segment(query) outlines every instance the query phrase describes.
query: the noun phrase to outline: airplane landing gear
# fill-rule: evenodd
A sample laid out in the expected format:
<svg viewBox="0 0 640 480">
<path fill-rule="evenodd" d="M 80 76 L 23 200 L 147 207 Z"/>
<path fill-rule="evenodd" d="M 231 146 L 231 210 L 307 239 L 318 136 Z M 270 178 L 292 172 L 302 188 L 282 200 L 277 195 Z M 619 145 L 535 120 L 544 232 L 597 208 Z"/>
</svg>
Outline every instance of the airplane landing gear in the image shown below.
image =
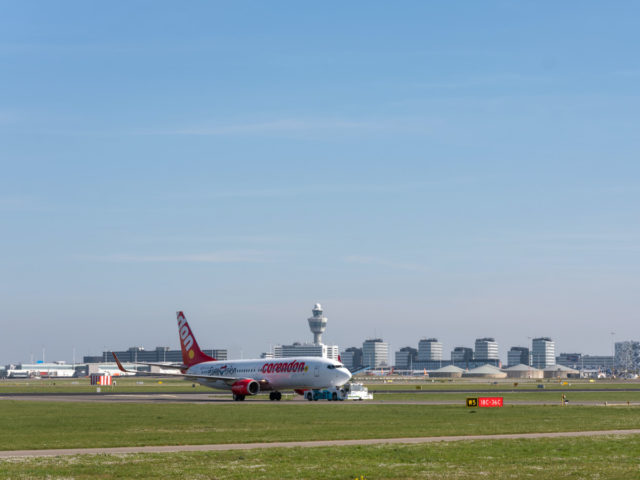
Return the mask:
<svg viewBox="0 0 640 480">
<path fill-rule="evenodd" d="M 245 395 L 233 394 L 232 394 L 234 402 L 235 401 L 244 401 L 245 399 Z"/>
<path fill-rule="evenodd" d="M 281 392 L 275 391 L 271 392 L 270 391 L 269 397 L 271 401 L 280 401 L 282 397 L 282 396 Z"/>
</svg>

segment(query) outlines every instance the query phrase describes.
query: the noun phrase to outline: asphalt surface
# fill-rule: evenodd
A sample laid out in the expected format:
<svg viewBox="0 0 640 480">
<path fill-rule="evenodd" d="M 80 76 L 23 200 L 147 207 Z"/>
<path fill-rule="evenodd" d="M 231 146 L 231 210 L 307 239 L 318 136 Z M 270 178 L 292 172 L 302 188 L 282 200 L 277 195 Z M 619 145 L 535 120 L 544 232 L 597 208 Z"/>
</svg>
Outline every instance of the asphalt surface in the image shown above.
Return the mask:
<svg viewBox="0 0 640 480">
<path fill-rule="evenodd" d="M 468 389 L 396 389 L 390 390 L 386 389 L 380 390 L 373 388 L 368 389 L 370 393 L 383 395 L 386 394 L 397 393 L 422 394 L 426 395 L 438 393 L 439 394 L 470 394 L 491 393 L 496 394 L 505 393 L 523 393 L 542 394 L 552 392 L 556 392 L 561 393 L 568 390 L 572 392 L 640 392 L 640 386 L 636 386 L 623 388 L 581 388 L 571 387 L 567 389 L 555 387 L 554 388 L 528 389 L 509 388 L 491 389 L 484 388 Z M 229 391 L 211 390 L 204 389 L 206 391 L 193 392 L 188 395 L 201 396 L 231 395 Z M 20 396 L 39 396 L 45 394 L 40 392 L 34 393 L 4 393 L 0 394 L 1 397 Z M 89 395 L 92 393 L 69 393 L 52 392 L 45 395 L 58 396 L 83 395 Z M 104 391 L 99 394 L 105 396 L 114 395 L 134 395 L 134 393 L 118 393 L 114 391 L 109 391 L 107 386 Z M 162 393 L 172 395 L 185 394 L 185 390 L 173 391 L 167 389 Z"/>
<path fill-rule="evenodd" d="M 36 394 L 6 394 L 0 395 L 0 400 L 34 401 L 57 402 L 99 402 L 106 403 L 110 402 L 131 403 L 210 403 L 214 402 L 227 403 L 241 403 L 233 401 L 230 394 L 225 395 L 197 394 L 187 394 L 183 393 L 175 394 L 164 393 L 140 394 L 131 394 L 127 393 L 119 394 L 85 393 L 54 394 L 42 393 Z M 263 402 L 270 403 L 269 399 L 256 400 L 252 399 L 251 402 Z"/>
<path fill-rule="evenodd" d="M 301 447 L 305 448 L 335 446 L 375 445 L 384 444 L 422 444 L 426 443 L 483 440 L 527 439 L 573 437 L 588 437 L 610 435 L 640 435 L 640 429 L 632 430 L 617 430 L 570 432 L 533 433 L 488 435 L 448 436 L 408 438 L 371 439 L 283 442 L 232 444 L 157 446 L 70 449 L 28 450 L 0 451 L 0 458 L 65 456 L 72 455 L 121 454 L 207 451 L 219 451 Z"/>
<path fill-rule="evenodd" d="M 29 394 L 0 394 L 0 400 L 58 402 L 141 403 L 163 404 L 180 403 L 205 404 L 234 404 L 239 406 L 257 403 L 264 404 L 272 404 L 305 405 L 309 403 L 325 405 L 332 405 L 336 402 L 322 400 L 311 402 L 296 394 L 283 394 L 283 402 L 272 402 L 264 395 L 241 402 L 234 402 L 229 393 L 153 393 L 145 394 L 123 393 L 31 393 Z M 461 405 L 461 400 L 428 400 L 425 395 L 425 400 L 384 400 L 385 393 L 374 394 L 374 400 L 360 401 L 343 401 L 338 403 L 346 405 Z M 610 402 L 606 403 L 602 401 L 570 401 L 569 405 L 600 406 L 626 405 L 639 406 L 640 402 Z M 560 404 L 559 399 L 556 403 L 547 399 L 538 401 L 508 400 L 508 405 L 541 405 Z"/>
</svg>

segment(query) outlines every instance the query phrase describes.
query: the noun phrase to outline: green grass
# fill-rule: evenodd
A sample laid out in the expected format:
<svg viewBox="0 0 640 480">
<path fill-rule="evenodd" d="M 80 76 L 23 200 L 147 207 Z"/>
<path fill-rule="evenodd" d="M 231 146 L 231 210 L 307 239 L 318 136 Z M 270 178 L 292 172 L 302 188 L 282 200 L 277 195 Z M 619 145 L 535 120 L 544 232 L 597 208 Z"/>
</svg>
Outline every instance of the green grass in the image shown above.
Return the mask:
<svg viewBox="0 0 640 480">
<path fill-rule="evenodd" d="M 534 381 L 528 380 L 516 382 L 501 380 L 496 383 L 492 381 L 477 381 L 457 379 L 455 381 L 443 380 L 433 381 L 396 379 L 391 381 L 385 380 L 376 381 L 368 377 L 361 379 L 371 390 L 387 392 L 402 390 L 414 390 L 418 396 L 423 392 L 431 392 L 435 390 L 489 390 L 493 391 L 510 390 L 520 393 L 540 394 L 578 390 L 591 390 L 604 389 L 614 391 L 625 389 L 637 389 L 640 396 L 640 381 L 616 381 L 604 380 L 591 383 L 586 380 L 574 380 L 562 381 L 554 380 Z M 90 386 L 88 377 L 74 379 L 23 379 L 18 380 L 8 379 L 0 380 L 0 395 L 12 393 L 96 393 L 96 386 Z M 218 392 L 184 380 L 148 377 L 113 377 L 118 382 L 116 387 L 101 387 L 102 392 L 127 393 L 153 393 L 157 392 L 212 393 Z M 537 385 L 543 385 L 545 389 L 539 389 Z"/>
<path fill-rule="evenodd" d="M 481 396 L 503 396 L 506 402 L 543 402 L 551 404 L 559 404 L 563 393 L 573 402 L 613 403 L 640 402 L 640 384 L 636 381 L 612 381 L 606 380 L 595 382 L 584 380 L 568 380 L 534 381 L 528 380 L 517 382 L 510 381 L 486 382 L 457 379 L 452 382 L 445 380 L 430 382 L 409 382 L 398 380 L 367 384 L 370 391 L 374 391 L 375 400 L 385 401 L 402 400 L 421 401 L 464 402 L 466 397 Z M 444 393 L 438 390 L 449 390 L 452 392 Z M 621 391 L 625 389 L 635 389 L 635 391 Z M 537 387 L 543 385 L 543 389 Z"/>
<path fill-rule="evenodd" d="M 496 395 L 504 397 L 505 405 L 530 402 L 536 402 L 552 405 L 560 404 L 562 392 L 566 394 L 571 403 L 586 402 L 596 404 L 623 404 L 627 402 L 634 404 L 640 403 L 640 391 L 620 391 L 626 388 L 636 388 L 640 386 L 637 382 L 619 382 L 603 381 L 594 383 L 573 380 L 565 385 L 560 381 L 544 382 L 545 389 L 537 389 L 539 382 L 531 381 L 519 382 L 516 388 L 512 382 L 495 383 L 464 380 L 427 382 L 422 381 L 409 383 L 396 380 L 392 382 L 369 384 L 369 388 L 376 391 L 375 400 L 390 403 L 400 401 L 431 402 L 448 402 L 463 405 L 468 396 L 486 396 Z M 117 379 L 118 384 L 114 387 L 101 387 L 101 394 L 96 393 L 96 387 L 89 385 L 88 379 L 48 379 L 6 380 L 0 381 L 0 394 L 41 393 L 57 394 L 74 393 L 88 393 L 96 395 L 136 393 L 143 394 L 166 393 L 198 393 L 206 395 L 231 395 L 227 392 L 213 390 L 182 380 L 170 379 L 121 377 Z M 459 390 L 478 391 L 489 389 L 496 392 L 467 393 Z M 460 393 L 443 393 L 436 391 L 446 388 Z M 284 402 L 292 399 L 292 395 L 285 395 Z M 254 399 L 265 399 L 266 395 L 260 395 Z M 606 391 L 592 391 L 596 389 L 606 389 Z"/>
<path fill-rule="evenodd" d="M 0 396 L 4 394 L 45 393 L 52 394 L 61 393 L 95 393 L 97 385 L 91 386 L 89 378 L 79 378 L 75 379 L 26 379 L 14 380 L 10 379 L 0 380 Z M 100 387 L 102 392 L 125 393 L 154 393 L 173 392 L 196 393 L 200 392 L 215 393 L 211 389 L 195 384 L 182 380 L 147 377 L 114 377 L 118 385 Z"/>
<path fill-rule="evenodd" d="M 622 392 L 613 390 L 605 392 L 579 392 L 567 390 L 559 390 L 555 391 L 542 391 L 538 392 L 530 391 L 515 392 L 477 393 L 397 393 L 391 391 L 374 394 L 374 400 L 386 402 L 399 401 L 434 402 L 452 402 L 464 405 L 466 397 L 498 396 L 503 397 L 506 405 L 512 402 L 540 402 L 548 404 L 560 404 L 562 392 L 566 394 L 566 398 L 571 402 L 588 402 L 596 404 L 613 403 L 640 403 L 640 392 Z"/>
<path fill-rule="evenodd" d="M 82 456 L 46 458 L 18 458 L 0 461 L 0 478 L 24 479 L 41 478 L 104 479 L 109 478 L 217 479 L 352 479 L 437 479 L 476 480 L 487 477 L 493 480 L 522 479 L 586 479 L 628 480 L 640 477 L 640 436 L 609 436 L 594 438 L 581 438 L 475 441 L 414 445 L 394 445 L 274 449 L 244 451 Z"/>
<path fill-rule="evenodd" d="M 183 444 L 194 444 L 484 434 L 640 428 L 640 406 L 559 406 L 560 393 L 566 393 L 571 402 L 640 402 L 640 392 L 623 392 L 619 389 L 639 386 L 635 383 L 545 383 L 545 389 L 537 389 L 537 382 L 521 383 L 515 389 L 512 382 L 495 385 L 481 382 L 421 383 L 421 393 L 393 393 L 416 387 L 397 382 L 370 385 L 371 389 L 389 391 L 375 396 L 377 400 L 455 401 L 457 405 L 405 405 L 321 402 L 239 403 L 168 404 L 14 401 L 0 401 L 0 450 Z M 521 479 L 623 479 L 640 478 L 640 435 L 586 438 L 474 441 L 417 445 L 391 445 L 300 449 L 269 449 L 245 451 L 88 456 L 0 460 L 0 478 L 167 478 L 294 479 L 309 478 L 422 479 Z M 96 392 L 85 379 L 59 380 L 0 381 L 0 396 L 11 391 L 41 393 Z M 115 393 L 215 392 L 184 381 L 120 378 Z M 506 407 L 499 409 L 466 409 L 464 399 L 475 394 L 432 392 L 436 390 L 508 389 L 515 391 L 495 394 L 505 398 Z M 550 405 L 509 405 L 510 401 L 544 401 Z M 605 387 L 607 392 L 578 391 Z"/>
<path fill-rule="evenodd" d="M 508 380 L 487 381 L 459 379 L 452 380 L 416 381 L 398 379 L 373 381 L 369 378 L 363 378 L 354 380 L 367 385 L 370 390 L 420 390 L 424 391 L 437 390 L 515 390 L 519 391 L 526 390 L 544 391 L 548 389 L 553 390 L 565 390 L 570 389 L 592 390 L 605 389 L 609 390 L 630 389 L 640 389 L 640 380 L 600 380 L 592 382 L 581 379 L 555 380 Z M 545 387 L 540 389 L 539 385 Z"/>
<path fill-rule="evenodd" d="M 278 404 L 259 403 L 166 404 L 35 402 L 5 400 L 0 403 L 0 450 L 84 447 L 220 443 L 402 437 L 620 429 L 640 428 L 640 407 L 609 407 L 511 406 L 489 409 L 468 409 L 464 406 L 346 404 L 330 402 L 282 402 Z"/>
</svg>

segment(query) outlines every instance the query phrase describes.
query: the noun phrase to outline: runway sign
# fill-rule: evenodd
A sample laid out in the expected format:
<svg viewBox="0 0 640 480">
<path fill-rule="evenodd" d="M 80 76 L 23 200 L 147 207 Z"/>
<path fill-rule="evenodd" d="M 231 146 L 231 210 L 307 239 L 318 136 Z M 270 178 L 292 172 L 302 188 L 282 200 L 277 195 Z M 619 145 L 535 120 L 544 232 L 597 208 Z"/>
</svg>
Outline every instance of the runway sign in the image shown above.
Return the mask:
<svg viewBox="0 0 640 480">
<path fill-rule="evenodd" d="M 479 397 L 478 400 L 479 407 L 502 407 L 503 405 L 503 397 Z"/>
<path fill-rule="evenodd" d="M 471 397 L 466 399 L 466 403 L 467 407 L 503 407 L 503 397 L 483 397 L 475 398 Z"/>
</svg>

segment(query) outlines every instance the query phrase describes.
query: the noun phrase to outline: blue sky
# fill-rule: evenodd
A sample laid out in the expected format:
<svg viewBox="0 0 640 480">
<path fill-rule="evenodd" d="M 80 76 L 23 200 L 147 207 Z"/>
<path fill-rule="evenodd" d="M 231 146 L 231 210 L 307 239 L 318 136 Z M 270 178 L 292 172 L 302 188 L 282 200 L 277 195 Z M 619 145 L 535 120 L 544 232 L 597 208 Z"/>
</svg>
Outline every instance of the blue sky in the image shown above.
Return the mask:
<svg viewBox="0 0 640 480">
<path fill-rule="evenodd" d="M 637 133 L 640 107 L 639 9 L 635 2 L 528 2 L 407 2 L 391 7 L 387 2 L 338 2 L 306 7 L 294 2 L 226 4 L 221 2 L 172 3 L 154 1 L 99 5 L 82 2 L 0 2 L 0 162 L 3 180 L 0 195 L 0 301 L 3 307 L 0 363 L 26 361 L 46 348 L 47 360 L 62 359 L 132 346 L 177 345 L 174 311 L 184 309 L 203 347 L 230 348 L 232 356 L 254 356 L 279 342 L 311 339 L 305 320 L 315 302 L 323 303 L 329 322 L 325 339 L 347 348 L 377 334 L 390 342 L 393 351 L 427 336 L 438 336 L 447 351 L 483 336 L 495 336 L 503 358 L 511 345 L 527 345 L 529 336 L 552 336 L 558 351 L 610 354 L 612 339 L 638 339 L 640 243 L 640 137 Z"/>
</svg>

